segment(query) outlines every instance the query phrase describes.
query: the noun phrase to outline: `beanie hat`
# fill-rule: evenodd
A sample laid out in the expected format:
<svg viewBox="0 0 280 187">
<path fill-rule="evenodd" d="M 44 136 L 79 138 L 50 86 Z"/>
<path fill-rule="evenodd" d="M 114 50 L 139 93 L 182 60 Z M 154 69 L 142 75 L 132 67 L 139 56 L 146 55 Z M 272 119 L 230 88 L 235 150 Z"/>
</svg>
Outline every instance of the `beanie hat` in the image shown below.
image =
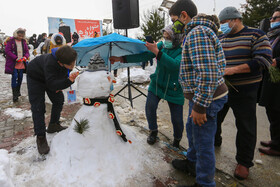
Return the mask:
<svg viewBox="0 0 280 187">
<path fill-rule="evenodd" d="M 166 26 L 163 30 L 162 28 L 162 32 L 167 32 L 171 38 L 172 42 L 174 39 L 174 33 L 172 29 L 172 25 L 170 25 Z"/>
<path fill-rule="evenodd" d="M 224 8 L 220 13 L 219 16 L 219 20 L 222 21 L 231 19 L 242 18 L 242 17 L 239 11 L 234 7 L 228 7 Z"/>
</svg>

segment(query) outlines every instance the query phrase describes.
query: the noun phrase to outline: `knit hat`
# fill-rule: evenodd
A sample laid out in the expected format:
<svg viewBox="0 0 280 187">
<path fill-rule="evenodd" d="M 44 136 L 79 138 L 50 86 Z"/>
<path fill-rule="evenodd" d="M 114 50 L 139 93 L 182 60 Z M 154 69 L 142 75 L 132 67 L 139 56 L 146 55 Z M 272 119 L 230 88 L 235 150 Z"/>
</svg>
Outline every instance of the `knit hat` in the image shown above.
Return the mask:
<svg viewBox="0 0 280 187">
<path fill-rule="evenodd" d="M 172 29 L 172 25 L 170 25 L 166 26 L 163 30 L 162 28 L 162 32 L 167 32 L 171 38 L 172 42 L 174 39 L 174 33 Z"/>
<path fill-rule="evenodd" d="M 222 21 L 231 19 L 242 18 L 242 17 L 239 11 L 234 7 L 228 7 L 224 8 L 220 13 L 219 16 L 219 20 Z"/>
<path fill-rule="evenodd" d="M 105 65 L 105 62 L 102 57 L 101 57 L 99 52 L 98 52 L 93 55 L 95 56 L 92 56 L 88 65 L 88 67 L 87 71 L 101 71 L 103 70 L 108 71 L 108 69 Z"/>
</svg>

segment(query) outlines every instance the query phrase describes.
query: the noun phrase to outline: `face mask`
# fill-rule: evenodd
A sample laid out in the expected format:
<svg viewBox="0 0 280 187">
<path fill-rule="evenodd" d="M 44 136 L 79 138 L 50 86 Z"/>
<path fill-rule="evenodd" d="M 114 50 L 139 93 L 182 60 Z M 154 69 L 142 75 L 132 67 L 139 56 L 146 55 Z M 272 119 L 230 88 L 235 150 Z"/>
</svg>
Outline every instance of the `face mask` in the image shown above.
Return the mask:
<svg viewBox="0 0 280 187">
<path fill-rule="evenodd" d="M 270 25 L 271 28 L 274 28 L 280 26 L 280 22 L 272 22 Z"/>
<path fill-rule="evenodd" d="M 184 33 L 184 30 L 185 24 L 183 23 L 178 19 L 173 23 L 172 29 L 175 34 L 179 34 Z"/>
<path fill-rule="evenodd" d="M 173 44 L 171 40 L 164 40 L 163 43 L 165 48 L 167 49 L 171 49 L 173 46 Z"/>
<path fill-rule="evenodd" d="M 232 28 L 229 27 L 229 23 L 223 23 L 225 24 L 221 24 L 221 31 L 225 34 L 227 34 L 231 32 Z"/>
</svg>

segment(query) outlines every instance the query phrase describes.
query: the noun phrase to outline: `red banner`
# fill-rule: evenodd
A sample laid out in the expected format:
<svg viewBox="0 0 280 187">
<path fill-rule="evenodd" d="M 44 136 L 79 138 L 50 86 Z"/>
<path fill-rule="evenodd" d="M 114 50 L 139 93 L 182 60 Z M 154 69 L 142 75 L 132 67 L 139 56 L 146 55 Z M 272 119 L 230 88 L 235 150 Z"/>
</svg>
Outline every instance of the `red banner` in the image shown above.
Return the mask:
<svg viewBox="0 0 280 187">
<path fill-rule="evenodd" d="M 83 20 L 75 19 L 75 25 L 77 33 L 81 36 L 79 37 L 86 38 L 93 37 L 97 37 L 101 36 L 100 27 L 100 21 L 96 20 Z"/>
</svg>

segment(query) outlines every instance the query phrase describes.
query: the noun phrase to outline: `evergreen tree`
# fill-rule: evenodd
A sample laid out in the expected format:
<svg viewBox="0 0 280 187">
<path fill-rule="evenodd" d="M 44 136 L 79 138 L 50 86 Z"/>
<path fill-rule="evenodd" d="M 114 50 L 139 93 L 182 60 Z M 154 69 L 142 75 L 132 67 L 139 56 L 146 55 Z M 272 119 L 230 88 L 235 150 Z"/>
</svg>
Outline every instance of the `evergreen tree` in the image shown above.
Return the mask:
<svg viewBox="0 0 280 187">
<path fill-rule="evenodd" d="M 280 5 L 280 0 L 246 0 L 246 3 L 242 5 L 241 6 L 243 19 L 243 23 L 246 25 L 254 27 L 258 27 L 261 20 L 265 18 L 269 18 L 273 14 L 273 10 L 278 6 Z"/>
<path fill-rule="evenodd" d="M 160 11 L 154 8 L 151 10 L 147 11 L 144 15 L 142 20 L 143 24 L 141 25 L 141 29 L 144 33 L 143 36 L 137 38 L 140 39 L 145 39 L 145 36 L 149 35 L 152 36 L 153 40 L 157 42 L 158 41 L 162 38 L 162 33 L 161 31 L 164 27 L 164 18 L 165 17 L 161 16 Z"/>
</svg>

